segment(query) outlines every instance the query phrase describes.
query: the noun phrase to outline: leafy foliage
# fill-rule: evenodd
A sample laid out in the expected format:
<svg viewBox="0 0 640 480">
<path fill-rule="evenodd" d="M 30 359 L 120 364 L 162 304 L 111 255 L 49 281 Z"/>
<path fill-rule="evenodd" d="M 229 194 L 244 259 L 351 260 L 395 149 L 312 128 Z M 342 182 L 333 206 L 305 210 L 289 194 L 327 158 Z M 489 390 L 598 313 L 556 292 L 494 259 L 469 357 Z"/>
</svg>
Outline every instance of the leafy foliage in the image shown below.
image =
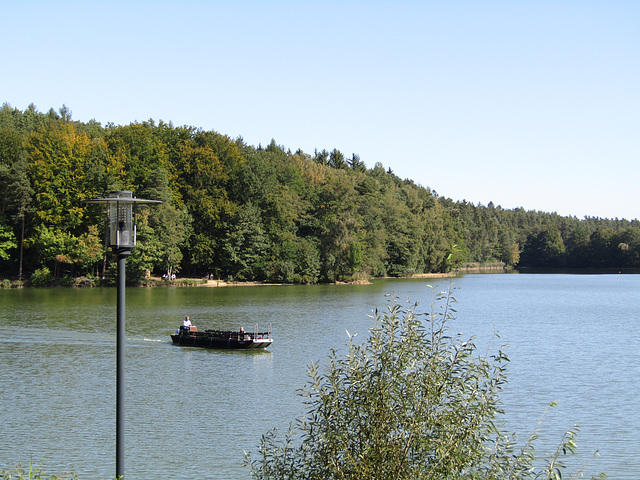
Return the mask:
<svg viewBox="0 0 640 480">
<path fill-rule="evenodd" d="M 15 236 L 13 232 L 9 226 L 0 224 L 0 259 L 7 260 L 9 259 L 9 251 L 17 247 L 15 240 Z"/>
<path fill-rule="evenodd" d="M 103 211 L 81 203 L 82 199 L 104 196 L 114 190 L 132 190 L 136 196 L 162 200 L 162 206 L 139 211 L 139 250 L 132 255 L 131 279 L 142 279 L 145 269 L 157 275 L 181 271 L 190 276 L 211 274 L 230 279 L 304 283 L 353 280 L 375 276 L 397 276 L 448 271 L 469 263 L 496 263 L 516 267 L 640 268 L 640 221 L 591 218 L 579 219 L 546 213 L 454 202 L 408 179 L 402 180 L 379 163 L 369 169 L 356 153 L 349 158 L 337 149 L 324 149 L 311 155 L 299 150 L 294 153 L 272 140 L 266 147 L 249 145 L 216 132 L 150 121 L 122 126 L 75 122 L 67 106 L 41 114 L 32 104 L 23 112 L 6 104 L 0 108 L 0 275 L 21 277 L 23 268 L 28 275 L 46 265 L 54 276 L 109 273 L 113 259 L 98 250 L 96 240 L 104 238 Z"/>
<path fill-rule="evenodd" d="M 555 452 L 542 462 L 536 460 L 534 448 L 535 432 L 524 447 L 516 448 L 514 437 L 501 431 L 498 417 L 502 412 L 499 394 L 506 381 L 507 358 L 501 349 L 493 356 L 478 356 L 473 341 L 451 333 L 449 326 L 455 315 L 455 301 L 450 290 L 436 294 L 429 313 L 420 313 L 415 305 L 402 306 L 395 298 L 383 312 L 376 312 L 370 336 L 359 345 L 351 335 L 347 354 L 342 358 L 334 350 L 324 371 L 316 364 L 311 365 L 308 384 L 301 392 L 307 407 L 307 414 L 280 442 L 274 429 L 263 436 L 257 460 L 246 455 L 254 479 L 481 479 L 494 478 L 507 479 L 560 478 L 563 470 L 562 456 L 574 453 L 576 429 L 569 431 Z"/>
<path fill-rule="evenodd" d="M 16 465 L 12 470 L 4 470 L 0 471 L 0 479 L 5 480 L 52 480 L 64 480 L 77 479 L 78 477 L 72 473 L 67 473 L 60 475 L 60 476 L 46 473 L 42 470 L 41 465 L 35 466 L 30 461 L 28 468 L 26 468 L 20 464 Z"/>
<path fill-rule="evenodd" d="M 48 474 L 42 468 L 42 464 L 35 466 L 31 460 L 27 468 L 23 464 L 18 464 L 10 470 L 4 470 L 0 471 L 0 479 L 5 480 L 77 480 L 78 476 L 74 473 L 64 473 L 60 475 Z M 118 476 L 115 480 L 121 480 L 123 476 Z"/>
</svg>

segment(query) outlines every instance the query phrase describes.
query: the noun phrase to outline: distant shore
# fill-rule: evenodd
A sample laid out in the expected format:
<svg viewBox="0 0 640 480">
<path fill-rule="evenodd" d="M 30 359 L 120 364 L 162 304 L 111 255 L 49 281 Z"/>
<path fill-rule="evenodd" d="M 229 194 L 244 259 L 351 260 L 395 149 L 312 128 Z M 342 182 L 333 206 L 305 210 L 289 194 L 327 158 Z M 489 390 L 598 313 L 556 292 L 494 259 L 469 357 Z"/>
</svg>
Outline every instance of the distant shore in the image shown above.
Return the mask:
<svg viewBox="0 0 640 480">
<path fill-rule="evenodd" d="M 215 287 L 271 286 L 294 285 L 287 283 L 268 283 L 252 281 L 232 282 L 228 282 L 224 280 L 218 279 L 192 278 L 184 277 L 169 281 L 164 280 L 160 277 L 152 277 L 145 279 L 158 286 L 171 285 L 180 286 Z M 446 273 L 430 273 L 414 274 L 403 278 L 451 278 L 457 276 L 460 272 L 455 271 Z M 371 279 L 366 280 L 346 281 L 336 281 L 329 284 L 341 285 L 371 284 Z M 395 277 L 384 277 L 387 278 L 397 278 Z"/>
<path fill-rule="evenodd" d="M 145 287 L 186 286 L 206 287 L 263 286 L 295 285 L 288 283 L 267 283 L 255 281 L 228 281 L 220 279 L 208 279 L 204 277 L 178 277 L 171 281 L 158 276 L 147 276 L 140 286 Z M 490 272 L 507 271 L 503 264 L 470 264 L 445 273 L 422 273 L 409 275 L 405 277 L 385 277 L 363 278 L 351 281 L 338 281 L 328 283 L 338 285 L 363 285 L 370 284 L 377 278 L 422 278 L 427 279 L 452 278 L 462 274 L 476 272 Z M 53 283 L 49 285 L 37 285 L 41 286 L 66 287 L 97 287 L 104 283 L 94 277 L 90 279 L 86 277 L 78 277 L 65 284 Z M 12 288 L 33 287 L 30 282 L 5 279 L 0 282 L 0 288 Z"/>
</svg>

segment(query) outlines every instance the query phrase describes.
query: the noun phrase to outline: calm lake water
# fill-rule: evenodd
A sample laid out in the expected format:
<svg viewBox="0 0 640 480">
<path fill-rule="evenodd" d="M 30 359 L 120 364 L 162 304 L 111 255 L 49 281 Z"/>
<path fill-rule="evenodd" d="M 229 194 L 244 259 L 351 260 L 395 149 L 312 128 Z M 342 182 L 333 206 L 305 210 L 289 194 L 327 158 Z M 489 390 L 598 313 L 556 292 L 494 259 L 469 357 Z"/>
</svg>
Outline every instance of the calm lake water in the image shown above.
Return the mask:
<svg viewBox="0 0 640 480">
<path fill-rule="evenodd" d="M 348 340 L 346 331 L 365 336 L 372 323 L 368 316 L 377 307 L 385 307 L 388 293 L 429 307 L 433 279 L 376 280 L 372 285 L 268 286 L 234 288 L 127 288 L 126 425 L 125 472 L 128 479 L 176 478 L 185 479 L 248 479 L 250 470 L 242 466 L 244 450 L 256 452 L 262 433 L 276 426 L 281 433 L 305 410 L 296 390 L 307 381 L 307 366 L 314 361 L 326 362 L 330 349 L 344 351 Z M 511 360 L 508 386 L 503 396 L 509 430 L 518 432 L 522 442 L 533 431 L 550 401 L 558 404 L 545 413 L 537 453 L 550 453 L 567 429 L 580 424 L 578 464 L 588 461 L 587 473 L 605 472 L 613 479 L 640 479 L 640 275 L 493 275 L 468 275 L 454 280 L 458 314 L 451 328 L 475 338 L 481 352 L 489 346 L 494 332 L 501 334 L 491 345 L 504 344 Z M 0 291 L 0 470 L 32 459 L 54 474 L 73 470 L 84 480 L 113 478 L 115 470 L 115 289 L 4 289 Z M 266 352 L 226 352 L 174 347 L 169 337 L 187 313 L 199 328 L 236 329 L 272 325 L 275 342 Z M 449 280 L 439 282 L 440 289 L 449 287 Z M 590 459 L 597 449 L 601 456 Z"/>
</svg>

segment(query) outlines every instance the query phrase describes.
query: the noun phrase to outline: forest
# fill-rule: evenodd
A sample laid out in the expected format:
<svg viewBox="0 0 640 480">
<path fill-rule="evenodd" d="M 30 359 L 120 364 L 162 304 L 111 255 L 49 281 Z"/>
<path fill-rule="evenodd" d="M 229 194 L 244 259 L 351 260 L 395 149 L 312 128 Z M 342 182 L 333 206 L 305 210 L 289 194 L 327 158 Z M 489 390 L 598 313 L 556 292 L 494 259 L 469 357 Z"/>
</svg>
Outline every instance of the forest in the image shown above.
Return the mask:
<svg viewBox="0 0 640 480">
<path fill-rule="evenodd" d="M 143 283 L 145 275 L 177 275 L 194 278 L 209 276 L 223 280 L 288 283 L 353 282 L 381 276 L 409 276 L 422 273 L 447 272 L 469 265 L 495 265 L 520 269 L 640 269 L 640 224 L 638 220 L 566 217 L 551 213 L 456 201 L 441 196 L 431 188 L 397 176 L 380 162 L 370 167 L 355 153 L 348 155 L 336 149 L 309 152 L 293 151 L 273 140 L 266 146 L 253 146 L 218 132 L 151 120 L 122 125 L 74 121 L 67 106 L 41 113 L 32 103 L 24 112 L 6 103 L 0 109 L 0 279 L 35 284 L 71 284 L 81 276 L 91 281 L 114 277 L 116 259 L 104 245 L 105 213 L 99 206 L 84 204 L 82 200 L 107 196 L 111 191 L 130 190 L 136 197 L 161 200 L 163 204 L 139 208 L 137 218 L 137 247 L 128 261 L 127 272 L 130 283 Z"/>
</svg>

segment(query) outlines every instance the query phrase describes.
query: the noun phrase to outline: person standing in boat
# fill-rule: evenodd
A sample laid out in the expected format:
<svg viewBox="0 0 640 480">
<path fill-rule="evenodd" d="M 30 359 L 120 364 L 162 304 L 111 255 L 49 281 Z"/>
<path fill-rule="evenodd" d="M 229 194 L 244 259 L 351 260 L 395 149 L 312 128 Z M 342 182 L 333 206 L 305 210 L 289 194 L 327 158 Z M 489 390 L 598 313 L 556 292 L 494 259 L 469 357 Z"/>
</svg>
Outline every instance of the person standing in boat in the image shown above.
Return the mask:
<svg viewBox="0 0 640 480">
<path fill-rule="evenodd" d="M 188 317 L 187 315 L 183 321 L 183 328 L 186 329 L 190 329 L 188 328 L 192 326 L 192 324 L 190 321 L 189 315 Z"/>
</svg>

